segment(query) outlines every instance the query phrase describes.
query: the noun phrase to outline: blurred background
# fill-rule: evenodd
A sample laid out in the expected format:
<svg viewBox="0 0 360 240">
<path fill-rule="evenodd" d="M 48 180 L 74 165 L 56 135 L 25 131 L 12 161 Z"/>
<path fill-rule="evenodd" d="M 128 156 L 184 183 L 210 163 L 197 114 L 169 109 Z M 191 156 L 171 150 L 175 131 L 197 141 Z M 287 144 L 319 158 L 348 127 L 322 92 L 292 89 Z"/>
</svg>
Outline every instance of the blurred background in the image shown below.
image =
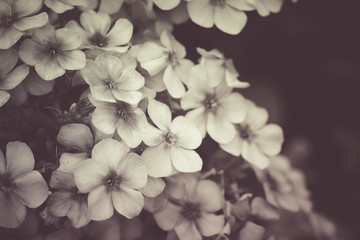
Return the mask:
<svg viewBox="0 0 360 240">
<path fill-rule="evenodd" d="M 187 47 L 188 55 L 191 59 L 197 59 L 196 46 L 209 50 L 215 48 L 222 51 L 227 58 L 232 58 L 240 74 L 240 80 L 250 82 L 251 88 L 241 91 L 242 94 L 269 110 L 270 116 L 269 121 L 280 124 L 285 131 L 285 143 L 282 152 L 290 157 L 294 166 L 304 171 L 308 181 L 308 186 L 311 191 L 315 209 L 334 221 L 345 239 L 360 239 L 359 219 L 360 215 L 360 49 L 360 14 L 358 14 L 358 1 L 344 0 L 340 1 L 330 0 L 300 0 L 296 5 L 286 0 L 281 12 L 265 18 L 261 17 L 255 12 L 248 13 L 248 22 L 244 30 L 237 36 L 230 36 L 214 28 L 204 29 L 190 22 L 176 27 L 174 33 L 177 39 Z"/>
</svg>

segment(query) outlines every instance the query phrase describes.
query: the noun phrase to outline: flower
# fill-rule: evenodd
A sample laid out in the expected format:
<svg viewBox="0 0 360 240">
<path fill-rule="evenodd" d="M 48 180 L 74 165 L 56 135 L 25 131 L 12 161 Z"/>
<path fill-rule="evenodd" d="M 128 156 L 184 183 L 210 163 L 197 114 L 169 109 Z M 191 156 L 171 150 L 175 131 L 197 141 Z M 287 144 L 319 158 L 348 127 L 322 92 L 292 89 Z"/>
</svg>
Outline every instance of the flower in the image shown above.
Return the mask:
<svg viewBox="0 0 360 240">
<path fill-rule="evenodd" d="M 130 21 L 124 18 L 118 19 L 110 30 L 111 22 L 111 18 L 107 13 L 101 12 L 96 12 L 92 10 L 87 12 L 83 12 L 80 16 L 80 21 L 81 27 L 77 22 L 73 20 L 69 21 L 64 27 L 72 30 L 76 32 L 81 36 L 82 46 L 81 48 L 96 49 L 101 49 L 111 51 L 120 52 L 124 52 L 129 48 L 128 44 L 132 36 L 133 32 L 133 26 Z"/>
<path fill-rule="evenodd" d="M 237 71 L 234 66 L 232 59 L 225 59 L 224 55 L 219 51 L 215 49 L 209 51 L 199 48 L 197 48 L 198 53 L 202 55 L 200 62 L 200 64 L 205 65 L 208 71 L 208 76 L 210 79 L 210 84 L 213 86 L 219 85 L 220 81 L 225 81 L 228 86 L 232 88 L 246 88 L 250 86 L 250 84 L 246 82 L 242 82 L 237 79 L 239 75 Z"/>
<path fill-rule="evenodd" d="M 300 171 L 292 167 L 290 162 L 288 158 L 282 155 L 277 155 L 279 156 L 272 157 L 269 167 L 261 172 L 258 171 L 258 176 L 263 185 L 265 194 L 268 201 L 275 206 L 290 211 L 296 212 L 300 210 L 307 213 L 311 212 L 312 206 L 310 199 L 310 194 L 305 184 L 305 179 L 304 174 Z"/>
<path fill-rule="evenodd" d="M 155 42 L 151 41 L 145 43 L 138 49 L 137 54 L 137 58 L 140 63 L 141 67 L 145 69 L 152 77 L 164 70 L 163 76 L 163 80 L 165 84 L 166 88 L 171 96 L 175 98 L 179 98 L 183 96 L 185 92 L 185 88 L 182 82 L 186 83 L 188 76 L 188 70 L 194 65 L 191 61 L 185 58 L 186 54 L 186 50 L 168 31 L 163 31 L 160 37 L 161 45 Z"/>
<path fill-rule="evenodd" d="M 246 0 L 247 2 L 255 7 L 260 16 L 264 17 L 269 15 L 271 13 L 278 13 L 281 9 L 283 2 L 283 0 Z"/>
<path fill-rule="evenodd" d="M 220 143 L 228 143 L 235 137 L 236 133 L 235 123 L 240 123 L 245 119 L 246 107 L 243 96 L 238 93 L 232 92 L 232 88 L 228 87 L 225 82 L 220 82 L 218 86 L 212 87 L 211 82 L 210 74 L 208 70 L 208 66 L 197 65 L 191 69 L 191 78 L 188 84 L 189 90 L 183 97 L 181 100 L 181 107 L 185 110 L 190 110 L 185 116 L 197 126 L 203 138 L 205 136 L 207 131 L 212 139 Z"/>
<path fill-rule="evenodd" d="M 144 84 L 144 77 L 135 70 L 136 64 L 129 65 L 112 55 L 106 54 L 101 54 L 93 60 L 87 60 L 86 67 L 80 70 L 85 81 L 89 84 L 92 96 L 97 100 L 101 101 L 110 102 L 123 101 L 130 104 L 136 104 L 141 100 L 142 94 L 138 91 Z"/>
<path fill-rule="evenodd" d="M 100 103 L 96 108 L 92 116 L 92 121 L 95 127 L 106 134 L 114 135 L 115 130 L 120 137 L 129 147 L 134 148 L 138 146 L 143 140 L 143 135 L 146 131 L 148 126 L 148 122 L 145 113 L 139 108 L 135 106 L 130 105 L 124 102 L 119 102 L 115 103 Z"/>
<path fill-rule="evenodd" d="M 221 30 L 226 33 L 230 34 L 235 35 L 241 32 L 247 21 L 247 17 L 244 11 L 254 10 L 254 7 L 245 0 L 190 0 L 187 5 L 188 9 L 189 15 L 192 21 L 201 26 L 207 28 L 211 28 L 214 24 Z"/>
<path fill-rule="evenodd" d="M 92 220 L 101 221 L 109 218 L 113 215 L 114 207 L 119 213 L 127 218 L 132 218 L 140 214 L 144 204 L 144 196 L 137 190 L 145 186 L 147 179 L 147 172 L 146 167 L 141 157 L 134 153 L 129 153 L 129 148 L 124 144 L 112 139 L 104 139 L 94 146 L 92 153 L 92 158 L 84 161 L 77 166 L 74 172 L 74 176 L 76 184 L 80 191 L 84 193 L 89 193 L 88 200 L 88 204 L 90 215 Z"/>
<path fill-rule="evenodd" d="M 237 133 L 231 142 L 224 144 L 220 144 L 220 147 L 227 152 L 233 155 L 238 156 L 242 155 L 243 158 L 257 167 L 262 169 L 267 167 L 270 161 L 268 157 L 277 155 L 281 151 L 281 147 L 284 140 L 282 128 L 275 124 L 266 124 L 268 117 L 268 112 L 263 108 L 257 106 L 249 100 L 246 100 L 247 110 L 245 119 L 242 123 L 237 125 Z"/>
<path fill-rule="evenodd" d="M 54 216 L 58 217 L 62 217 L 67 216 L 70 220 L 72 225 L 77 228 L 83 227 L 91 221 L 88 210 L 87 198 L 87 194 L 80 192 L 76 186 L 74 178 L 72 173 L 66 172 L 60 170 L 56 170 L 52 172 L 50 182 L 50 186 L 59 191 L 55 191 L 49 198 L 47 204 L 49 213 Z"/>
<path fill-rule="evenodd" d="M 223 206 L 220 188 L 213 181 L 207 180 L 201 180 L 197 178 L 197 175 L 187 174 L 183 174 L 180 180 L 184 182 L 183 188 L 174 189 L 173 191 L 177 193 L 176 195 L 182 198 L 169 199 L 166 203 L 164 207 L 154 213 L 154 218 L 161 229 L 168 231 L 174 229 L 180 240 L 200 240 L 204 238 L 201 236 L 208 237 L 220 233 L 225 223 L 224 215 L 216 215 L 215 212 L 221 210 Z"/>
<path fill-rule="evenodd" d="M 89 0 L 49 0 L 45 0 L 44 3 L 45 5 L 56 13 L 60 14 L 65 12 L 74 8 L 74 6 L 85 7 L 87 7 L 89 4 Z"/>
<path fill-rule="evenodd" d="M 2 59 L 0 66 L 0 108 L 9 100 L 10 94 L 6 91 L 13 89 L 18 85 L 25 79 L 29 72 L 29 67 L 24 64 L 17 66 L 14 70 L 14 68 L 18 61 L 18 55 L 16 49 L 9 49 L 5 50 L 0 50 L 0 59 Z"/>
<path fill-rule="evenodd" d="M 46 183 L 41 174 L 37 171 L 33 170 L 35 162 L 31 149 L 23 142 L 15 141 L 17 142 L 9 142 L 6 147 L 6 161 L 1 149 L 0 152 L 0 226 L 10 228 L 17 228 L 24 221 L 26 214 L 26 207 L 35 208 L 39 207 L 46 199 L 48 195 L 48 188 Z"/>
<path fill-rule="evenodd" d="M 27 39 L 22 42 L 19 49 L 19 56 L 22 61 L 31 66 L 35 66 L 35 70 L 39 75 L 39 76 L 45 80 L 52 80 L 63 75 L 66 70 L 76 70 L 85 67 L 86 61 L 85 55 L 82 51 L 78 49 L 81 43 L 80 37 L 71 30 L 63 28 L 55 30 L 55 28 L 51 25 L 45 25 L 44 27 L 34 30 L 31 39 Z"/>
<path fill-rule="evenodd" d="M 36 13 L 41 9 L 42 5 L 42 0 L 9 0 L 5 1 L 0 1 L 0 49 L 7 49 L 11 47 L 19 40 L 26 30 L 28 30 L 44 26 L 48 21 L 48 15 L 44 12 L 34 15 Z"/>
</svg>

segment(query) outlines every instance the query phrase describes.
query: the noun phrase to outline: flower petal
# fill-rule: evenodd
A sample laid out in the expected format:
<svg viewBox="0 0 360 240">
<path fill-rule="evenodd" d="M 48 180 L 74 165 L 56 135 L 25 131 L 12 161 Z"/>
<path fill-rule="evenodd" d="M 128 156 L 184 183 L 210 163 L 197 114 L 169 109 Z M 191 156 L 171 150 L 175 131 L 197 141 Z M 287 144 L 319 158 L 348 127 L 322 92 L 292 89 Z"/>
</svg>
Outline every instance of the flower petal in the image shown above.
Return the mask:
<svg viewBox="0 0 360 240">
<path fill-rule="evenodd" d="M 140 192 L 124 186 L 121 186 L 121 187 L 118 192 L 117 190 L 112 191 L 112 200 L 114 204 L 115 209 L 122 215 L 129 219 L 133 218 L 139 215 L 143 208 L 144 204 L 144 198 L 142 194 Z"/>
<path fill-rule="evenodd" d="M 274 156 L 280 153 L 282 144 L 284 140 L 283 132 L 280 126 L 275 124 L 267 124 L 256 132 L 257 136 L 255 141 L 259 149 L 265 154 L 270 156 Z"/>
<path fill-rule="evenodd" d="M 133 32 L 133 27 L 132 23 L 128 20 L 124 18 L 122 18 L 117 20 L 112 28 L 106 36 L 108 39 L 108 45 L 112 45 L 114 46 L 121 45 L 125 44 L 129 42 L 132 36 Z"/>
<path fill-rule="evenodd" d="M 7 102 L 10 98 L 10 94 L 6 91 L 0 90 L 0 107 L 1 107 L 7 103 Z"/>
<path fill-rule="evenodd" d="M 233 123 L 241 123 L 245 119 L 247 107 L 243 97 L 238 93 L 235 93 L 235 92 L 223 97 L 219 100 L 219 104 L 221 105 L 221 113 L 218 114 L 222 114 L 225 116 Z"/>
<path fill-rule="evenodd" d="M 165 68 L 168 64 L 168 50 L 162 46 L 154 42 L 147 42 L 140 46 L 136 54 L 137 58 L 140 63 L 141 67 L 145 69 L 150 75 L 150 76 L 154 76 L 155 75 Z"/>
<path fill-rule="evenodd" d="M 13 2 L 13 10 L 17 17 L 20 18 L 33 14 L 37 12 L 41 9 L 42 5 L 42 0 L 34 0 L 30 2 L 31 1 L 23 0 L 17 0 Z"/>
<path fill-rule="evenodd" d="M 196 190 L 197 201 L 199 202 L 202 211 L 207 212 L 215 212 L 219 210 L 223 207 L 222 196 L 221 191 L 219 187 L 215 182 L 208 180 L 201 180 L 200 182 L 199 180 Z"/>
<path fill-rule="evenodd" d="M 121 90 L 131 91 L 134 90 L 138 90 L 142 87 L 144 86 L 145 80 L 143 76 L 135 70 L 128 69 L 124 69 L 124 70 L 119 78 L 115 79 L 114 80 L 113 87 L 118 89 Z"/>
<path fill-rule="evenodd" d="M 65 71 L 59 64 L 56 58 L 56 57 L 49 55 L 44 55 L 42 60 L 34 66 L 36 71 L 39 75 L 41 77 L 45 80 L 52 80 L 61 76 L 65 73 Z"/>
<path fill-rule="evenodd" d="M 73 199 L 74 195 L 72 192 L 68 191 L 57 191 L 52 194 L 49 198 L 47 202 L 47 205 L 49 213 L 54 216 L 58 217 L 62 217 L 66 216 L 71 207 L 74 200 Z"/>
<path fill-rule="evenodd" d="M 221 144 L 225 144 L 230 142 L 235 136 L 236 134 L 236 130 L 234 125 L 227 119 L 222 115 L 215 113 L 210 112 L 207 116 L 207 130 L 210 136 L 216 141 Z"/>
<path fill-rule="evenodd" d="M 175 145 L 171 145 L 170 150 L 171 161 L 176 169 L 181 172 L 193 172 L 200 171 L 202 168 L 203 163 L 201 158 L 198 153 L 193 150 L 190 150 L 179 147 Z"/>
<path fill-rule="evenodd" d="M 57 141 L 68 149 L 74 149 L 78 150 L 82 152 L 89 152 L 92 148 L 94 144 L 93 136 L 91 132 L 89 127 L 87 125 L 74 123 L 72 124 L 67 124 L 61 127 L 61 128 L 57 136 Z"/>
<path fill-rule="evenodd" d="M 37 171 L 33 171 L 21 177 L 14 180 L 12 188 L 13 192 L 17 195 L 18 199 L 25 205 L 31 208 L 37 208 L 47 199 L 48 195 L 48 188 L 47 184 L 41 174 Z"/>
<path fill-rule="evenodd" d="M 61 50 L 61 51 L 65 51 L 74 50 L 80 47 L 81 43 L 81 37 L 74 31 L 70 29 L 64 28 L 63 28 L 56 30 L 56 32 L 55 33 L 57 41 Z"/>
<path fill-rule="evenodd" d="M 0 81 L 0 89 L 6 90 L 10 90 L 13 89 L 22 82 L 29 73 L 29 68 L 27 65 L 23 64 L 17 67 L 2 79 Z"/>
<path fill-rule="evenodd" d="M 266 156 L 259 150 L 257 145 L 256 144 L 256 143 L 249 142 L 245 142 L 245 144 L 243 144 L 243 150 L 242 154 L 243 158 L 257 167 L 261 169 L 262 169 L 266 168 L 269 164 L 269 158 Z"/>
<path fill-rule="evenodd" d="M 77 189 L 74 177 L 72 173 L 63 171 L 58 169 L 54 171 L 53 171 L 51 175 L 50 183 L 50 187 L 59 190 L 64 190 L 71 191 L 75 189 Z"/>
<path fill-rule="evenodd" d="M 109 218 L 113 215 L 114 211 L 114 209 L 111 191 L 107 191 L 107 190 L 105 186 L 100 186 L 95 189 L 89 193 L 88 198 L 88 207 L 90 214 L 92 220 L 99 221 L 105 220 Z"/>
<path fill-rule="evenodd" d="M 254 131 L 264 126 L 266 123 L 268 119 L 268 113 L 266 109 L 261 107 L 256 106 L 254 103 L 249 100 L 246 100 L 247 108 L 247 110 L 245 122 L 249 124 L 250 128 Z"/>
<path fill-rule="evenodd" d="M 78 228 L 82 227 L 86 225 L 91 221 L 90 214 L 88 210 L 88 205 L 86 197 L 85 199 L 81 199 L 72 202 L 72 205 L 67 215 L 70 220 L 72 225 L 76 228 Z"/>
<path fill-rule="evenodd" d="M 161 178 L 155 178 L 148 176 L 146 185 L 139 189 L 140 192 L 144 195 L 148 197 L 153 198 L 157 196 L 162 193 L 165 187 L 165 183 L 163 179 Z"/>
<path fill-rule="evenodd" d="M 33 170 L 35 162 L 33 154 L 31 150 L 28 146 L 28 145 L 22 142 L 16 141 L 14 142 L 9 142 L 6 147 L 6 173 L 9 175 L 10 179 L 15 179 Z"/>
<path fill-rule="evenodd" d="M 173 230 L 181 218 L 181 211 L 182 211 L 181 207 L 172 203 L 168 201 L 167 201 L 165 206 L 163 206 L 160 210 L 155 212 L 153 216 L 156 222 L 160 228 L 166 231 L 168 231 Z"/>
<path fill-rule="evenodd" d="M 114 104 L 102 104 L 98 106 L 97 106 L 92 116 L 92 122 L 97 129 L 107 134 L 113 134 L 115 131 L 120 117 L 119 116 L 116 105 Z"/>
<path fill-rule="evenodd" d="M 168 144 L 165 142 L 161 144 L 153 147 L 149 147 L 145 149 L 141 156 L 142 156 L 143 159 L 148 170 L 149 177 L 150 176 L 157 178 L 155 177 L 163 177 L 168 176 L 172 174 L 174 170 L 174 168 L 171 161 L 169 148 Z"/>
<path fill-rule="evenodd" d="M 189 221 L 183 218 L 183 220 L 175 226 L 175 230 L 180 240 L 181 239 L 202 240 L 203 239 L 199 231 L 196 226 L 194 221 Z"/>
<path fill-rule="evenodd" d="M 18 61 L 18 53 L 16 49 L 10 48 L 12 49 L 0 50 L 0 59 L 6 59 L 6 61 L 1 61 L 0 64 L 0 76 L 1 78 L 5 76 L 14 68 Z"/>
<path fill-rule="evenodd" d="M 230 6 L 226 4 L 225 5 L 224 7 L 219 7 L 215 8 L 215 12 L 214 19 L 215 25 L 221 30 L 226 33 L 234 35 L 239 34 L 246 24 L 247 20 L 247 15 L 242 11 L 235 9 Z"/>
<path fill-rule="evenodd" d="M 202 216 L 196 220 L 197 228 L 198 226 L 199 230 L 203 236 L 208 237 L 217 234 L 219 234 L 223 228 L 225 224 L 225 219 L 224 215 L 218 215 L 206 213 L 202 213 Z"/>
<path fill-rule="evenodd" d="M 242 138 L 238 136 L 235 137 L 235 138 L 228 143 L 226 144 L 220 144 L 220 147 L 225 151 L 235 156 L 240 156 L 240 155 L 242 152 L 242 147 L 245 140 Z"/>
<path fill-rule="evenodd" d="M 34 66 L 42 61 L 43 58 L 46 54 L 46 47 L 35 41 L 31 39 L 25 39 L 21 44 L 19 50 L 19 56 L 22 61 L 27 64 L 31 66 Z"/>
<path fill-rule="evenodd" d="M 153 1 L 160 9 L 165 10 L 170 10 L 176 7 L 180 2 L 180 0 L 153 0 Z"/>
<path fill-rule="evenodd" d="M 86 31 L 91 33 L 92 34 L 99 33 L 103 36 L 105 36 L 109 29 L 111 24 L 111 20 L 109 15 L 103 12 L 99 12 L 95 13 L 92 9 L 90 11 L 82 13 L 80 16 L 80 22 Z"/>
<path fill-rule="evenodd" d="M 84 68 L 86 65 L 86 60 L 85 53 L 80 50 L 71 50 L 73 51 L 68 51 L 62 52 L 57 54 L 57 60 L 60 66 L 65 69 L 68 70 L 76 70 Z"/>
<path fill-rule="evenodd" d="M 53 90 L 55 83 L 55 81 L 47 81 L 43 79 L 34 71 L 30 71 L 30 72 L 27 76 L 22 83 L 23 86 L 26 91 L 30 94 L 36 96 L 41 96 L 45 95 L 49 93 Z"/>
<path fill-rule="evenodd" d="M 13 26 L 8 27 L 10 28 L 0 28 L 0 49 L 8 49 L 11 47 L 22 37 L 23 33 Z"/>
<path fill-rule="evenodd" d="M 165 104 L 161 102 L 154 100 L 150 100 L 148 106 L 148 113 L 151 119 L 155 124 L 158 128 L 164 131 L 168 131 L 171 123 L 171 112 L 168 106 Z"/>
<path fill-rule="evenodd" d="M 196 126 L 200 133 L 203 139 L 206 135 L 207 129 L 207 115 L 206 111 L 204 107 L 200 107 L 198 108 L 197 108 L 188 112 L 185 116 L 187 118 Z"/>
<path fill-rule="evenodd" d="M 171 96 L 174 98 L 181 98 L 185 93 L 185 88 L 182 82 L 176 72 L 171 65 L 168 65 L 165 70 L 164 73 L 163 78 L 166 88 Z"/>
<path fill-rule="evenodd" d="M 41 27 L 48 23 L 48 17 L 47 13 L 43 12 L 42 13 L 29 17 L 25 17 L 20 19 L 13 24 L 14 27 L 21 31 L 25 31 L 31 29 Z"/>
<path fill-rule="evenodd" d="M 130 148 L 133 148 L 138 147 L 142 140 L 142 135 L 131 125 L 127 119 L 120 118 L 117 125 L 117 132 L 118 134 L 121 138 Z"/>
<path fill-rule="evenodd" d="M 189 149 L 195 149 L 199 147 L 202 141 L 202 137 L 199 131 L 195 125 L 188 119 L 183 116 L 177 116 L 172 122 L 170 126 L 170 130 L 174 135 L 176 139 L 176 144 L 184 148 Z"/>
<path fill-rule="evenodd" d="M 0 191 L 0 226 L 8 228 L 18 228 L 25 219 L 26 215 L 26 207 L 21 203 L 18 200 L 11 192 L 5 191 Z"/>
<path fill-rule="evenodd" d="M 78 165 L 74 172 L 74 178 L 77 186 L 81 192 L 86 193 L 87 193 L 103 185 L 103 178 L 107 177 L 108 172 L 105 166 L 101 165 L 96 161 L 92 160 L 94 159 L 90 159 L 84 161 Z"/>
<path fill-rule="evenodd" d="M 115 170 L 118 168 L 119 164 L 121 161 L 129 151 L 129 147 L 125 144 L 109 138 L 101 141 L 95 145 L 92 151 L 92 159 L 98 162 L 98 163 L 108 167 L 111 169 Z"/>
<path fill-rule="evenodd" d="M 128 153 L 124 158 L 119 166 L 117 170 L 117 174 L 121 176 L 122 180 L 120 186 L 122 187 L 124 186 L 129 187 L 133 189 L 137 189 L 141 188 L 146 185 L 148 175 L 147 174 L 147 170 L 143 160 L 140 156 L 134 153 Z"/>
<path fill-rule="evenodd" d="M 66 4 L 58 0 L 45 0 L 44 3 L 46 6 L 56 13 L 59 14 L 63 13 L 74 8 L 73 6 Z"/>
<path fill-rule="evenodd" d="M 190 1 L 187 6 L 188 8 L 189 15 L 192 21 L 197 24 L 203 27 L 207 28 L 211 28 L 214 24 L 214 20 L 215 8 L 210 2 L 210 0 L 198 0 L 196 1 Z"/>
<path fill-rule="evenodd" d="M 5 158 L 2 151 L 0 149 L 0 175 L 3 175 L 5 172 L 6 167 L 5 166 Z"/>
</svg>

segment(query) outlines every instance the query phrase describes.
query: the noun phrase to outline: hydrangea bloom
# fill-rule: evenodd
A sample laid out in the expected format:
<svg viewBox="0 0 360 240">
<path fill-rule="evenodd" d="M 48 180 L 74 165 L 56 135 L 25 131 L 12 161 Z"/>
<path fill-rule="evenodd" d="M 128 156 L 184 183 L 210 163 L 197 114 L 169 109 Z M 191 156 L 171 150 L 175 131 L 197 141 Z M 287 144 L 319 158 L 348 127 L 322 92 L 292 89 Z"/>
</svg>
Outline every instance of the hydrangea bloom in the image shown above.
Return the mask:
<svg viewBox="0 0 360 240">
<path fill-rule="evenodd" d="M 10 94 L 6 91 L 13 89 L 23 81 L 29 72 L 29 67 L 23 64 L 14 68 L 18 61 L 18 55 L 16 49 L 9 49 L 5 50 L 0 50 L 0 59 L 3 59 L 0 63 L 0 108 L 10 99 Z"/>
<path fill-rule="evenodd" d="M 243 158 L 256 166 L 260 168 L 266 168 L 270 163 L 269 157 L 277 155 L 281 151 L 281 147 L 284 140 L 282 128 L 275 124 L 266 124 L 268 117 L 268 112 L 263 108 L 257 106 L 249 100 L 246 100 L 247 109 L 246 118 L 242 123 L 237 125 L 237 133 L 235 138 L 226 144 L 220 144 L 220 147 L 224 150 L 236 156 L 242 155 Z"/>
<path fill-rule="evenodd" d="M 35 66 L 35 69 L 39 76 L 46 80 L 52 80 L 63 75 L 66 70 L 76 70 L 85 67 L 86 61 L 85 54 L 79 49 L 81 42 L 80 37 L 72 31 L 64 28 L 55 30 L 55 28 L 51 25 L 45 25 L 44 27 L 34 30 L 31 39 L 27 39 L 23 41 L 19 49 L 19 56 L 22 61 L 31 66 Z"/>
<path fill-rule="evenodd" d="M 245 25 L 247 21 L 247 17 L 244 11 L 254 10 L 254 7 L 245 0 L 190 0 L 187 5 L 188 9 L 189 15 L 192 21 L 201 26 L 207 28 L 211 28 L 214 24 L 221 30 L 226 33 L 235 35 L 239 33 Z"/>
<path fill-rule="evenodd" d="M 186 54 L 186 50 L 184 46 L 179 43 L 171 34 L 164 30 L 160 36 L 161 45 L 155 42 L 150 41 L 145 43 L 138 49 L 137 54 L 137 58 L 140 63 L 141 67 L 145 69 L 151 76 L 153 76 L 164 70 L 163 78 L 166 88 L 171 96 L 175 98 L 179 98 L 183 96 L 185 92 L 185 88 L 182 82 L 186 82 L 188 77 L 187 73 L 193 64 L 190 60 L 185 59 Z"/>
<path fill-rule="evenodd" d="M 19 227 L 24 220 L 26 215 L 26 207 L 35 208 L 39 207 L 46 199 L 48 195 L 48 188 L 46 183 L 41 174 L 37 171 L 33 170 L 35 162 L 31 149 L 24 142 L 9 142 L 6 147 L 6 161 L 1 149 L 0 152 L 0 226 L 10 228 L 14 228 Z"/>
<path fill-rule="evenodd" d="M 201 170 L 202 166 L 202 158 L 193 150 L 200 146 L 202 140 L 201 136 L 196 127 L 189 120 L 182 116 L 179 116 L 172 120 L 171 119 L 171 113 L 168 106 L 155 100 L 150 100 L 148 107 L 148 113 L 151 119 L 158 128 L 149 128 L 149 133 L 144 137 L 144 141 L 149 147 L 146 148 L 142 154 L 142 156 L 148 169 L 149 175 L 153 177 L 161 177 L 168 176 L 177 171 L 184 172 L 195 172 Z"/>
<path fill-rule="evenodd" d="M 50 197 L 47 203 L 49 213 L 54 216 L 58 217 L 62 217 L 67 216 L 70 220 L 72 225 L 77 228 L 82 227 L 88 224 L 91 220 L 88 212 L 87 195 L 79 191 L 77 187 L 72 173 L 66 172 L 59 170 L 55 170 L 52 174 L 50 181 L 50 186 L 59 191 L 55 191 Z"/>
<path fill-rule="evenodd" d="M 134 153 L 129 153 L 129 148 L 124 144 L 112 139 L 104 139 L 93 147 L 92 154 L 92 158 L 84 161 L 78 165 L 74 172 L 75 182 L 80 191 L 84 193 L 89 193 L 88 199 L 88 203 L 91 219 L 99 221 L 110 218 L 113 214 L 115 208 L 122 215 L 128 218 L 132 218 L 138 215 L 142 210 L 144 203 L 144 196 L 137 190 L 145 186 L 147 179 L 147 171 L 145 166 L 141 157 Z"/>
<path fill-rule="evenodd" d="M 77 22 L 72 20 L 67 23 L 65 27 L 71 29 L 76 32 L 81 36 L 82 44 L 82 48 L 95 49 L 101 49 L 111 51 L 121 52 L 125 52 L 128 48 L 128 44 L 132 36 L 133 30 L 133 26 L 130 21 L 124 18 L 118 19 L 110 30 L 111 23 L 111 19 L 109 15 L 103 12 L 97 12 L 90 10 L 92 11 L 84 12 L 80 15 L 80 21 L 81 27 Z"/>
<path fill-rule="evenodd" d="M 106 54 L 101 54 L 94 60 L 88 60 L 85 68 L 80 70 L 85 81 L 89 84 L 92 95 L 96 100 L 115 103 L 117 101 L 123 101 L 130 104 L 137 104 L 140 100 L 142 96 L 141 92 L 137 91 L 144 85 L 144 77 L 135 70 L 136 65 L 129 65 L 123 62 L 118 58 L 112 55 Z"/>
<path fill-rule="evenodd" d="M 232 92 L 232 88 L 228 87 L 225 82 L 220 82 L 218 86 L 212 87 L 211 84 L 211 78 L 206 66 L 197 65 L 191 69 L 191 73 L 192 79 L 188 82 L 189 89 L 188 91 L 181 100 L 181 107 L 185 110 L 191 110 L 186 114 L 186 118 L 190 119 L 197 127 L 200 131 L 202 137 L 205 137 L 207 131 L 215 141 L 221 143 L 229 143 L 236 135 L 235 123 L 240 123 L 245 119 L 246 107 L 243 97 L 238 93 Z"/>
<path fill-rule="evenodd" d="M 216 215 L 215 212 L 221 210 L 223 206 L 220 189 L 213 181 L 207 180 L 199 180 L 194 176 L 187 174 L 182 176 L 180 181 L 184 182 L 184 187 L 172 190 L 177 193 L 175 199 L 171 199 L 171 201 L 167 201 L 163 208 L 153 214 L 158 225 L 164 230 L 168 231 L 174 229 L 180 240 L 186 240 L 190 239 L 195 240 L 200 240 L 204 237 L 208 237 L 220 233 L 225 223 L 224 215 Z M 182 198 L 176 198 L 180 196 Z"/>
<path fill-rule="evenodd" d="M 0 2 L 0 49 L 7 49 L 14 45 L 21 37 L 25 32 L 27 30 L 36 28 L 44 26 L 48 21 L 48 17 L 47 13 L 43 12 L 39 14 L 35 15 L 42 7 L 42 0 L 7 0 Z"/>
</svg>

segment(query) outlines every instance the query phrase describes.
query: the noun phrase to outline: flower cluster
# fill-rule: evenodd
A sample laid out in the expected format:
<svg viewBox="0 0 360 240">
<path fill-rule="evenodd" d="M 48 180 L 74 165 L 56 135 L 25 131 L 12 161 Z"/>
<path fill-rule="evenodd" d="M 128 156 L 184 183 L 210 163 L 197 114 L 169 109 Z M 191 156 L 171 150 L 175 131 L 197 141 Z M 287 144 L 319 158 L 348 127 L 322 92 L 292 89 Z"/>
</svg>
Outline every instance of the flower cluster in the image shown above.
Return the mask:
<svg viewBox="0 0 360 240">
<path fill-rule="evenodd" d="M 245 12 L 255 10 L 263 17 L 279 11 L 283 1 L 241 0 L 83 0 L 79 1 L 65 0 L 8 0 L 0 2 L 0 114 L 9 124 L 12 110 L 24 111 L 29 108 L 31 119 L 25 127 L 26 118 L 15 127 L 26 128 L 31 137 L 18 134 L 17 138 L 23 141 L 7 141 L 6 158 L 0 150 L 0 227 L 17 228 L 27 224 L 27 207 L 39 209 L 45 230 L 35 234 L 36 229 L 26 237 L 51 239 L 120 239 L 135 239 L 146 234 L 144 210 L 154 215 L 151 219 L 166 234 L 168 239 L 192 240 L 229 238 L 262 239 L 265 235 L 267 223 L 279 220 L 279 209 L 294 211 L 312 212 L 308 193 L 301 177 L 291 166 L 278 160 L 284 139 L 281 127 L 268 121 L 268 111 L 242 96 L 241 91 L 251 85 L 241 80 L 232 60 L 227 58 L 218 50 L 196 49 L 200 56 L 198 62 L 188 58 L 186 48 L 172 34 L 173 25 L 184 22 L 189 18 L 200 26 L 209 28 L 215 25 L 225 33 L 238 34 L 248 20 Z M 220 147 L 218 153 L 237 160 L 234 169 L 227 167 L 223 158 L 206 156 L 201 149 L 210 143 Z M 234 170 L 244 171 L 243 175 L 259 177 L 252 182 L 265 190 L 259 193 L 250 188 L 242 189 Z M 120 230 L 124 225 L 135 231 Z"/>
</svg>

